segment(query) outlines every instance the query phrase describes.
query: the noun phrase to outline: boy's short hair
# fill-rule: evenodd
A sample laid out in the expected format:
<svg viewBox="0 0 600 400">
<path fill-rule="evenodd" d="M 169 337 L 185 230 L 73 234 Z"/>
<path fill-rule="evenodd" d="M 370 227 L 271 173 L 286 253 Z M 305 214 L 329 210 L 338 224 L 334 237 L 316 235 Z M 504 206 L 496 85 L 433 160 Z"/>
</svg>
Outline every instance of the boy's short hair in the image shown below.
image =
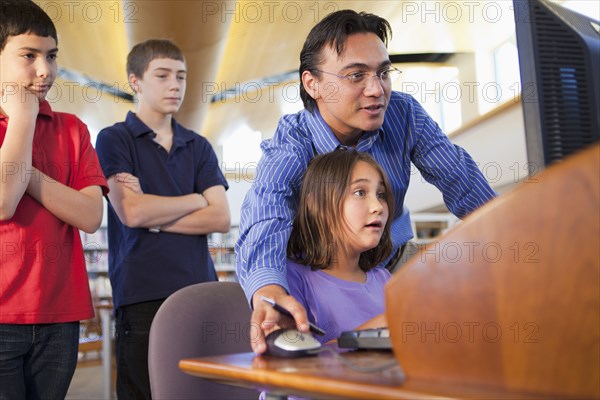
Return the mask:
<svg viewBox="0 0 600 400">
<path fill-rule="evenodd" d="M 299 204 L 288 243 L 287 257 L 299 263 L 310 266 L 314 269 L 326 269 L 335 259 L 337 246 L 342 246 L 350 240 L 344 228 L 349 225 L 344 217 L 343 207 L 354 167 L 360 160 L 373 167 L 381 176 L 386 193 L 385 200 L 388 206 L 388 218 L 381 239 L 376 247 L 361 253 L 358 266 L 364 271 L 368 271 L 384 261 L 391 254 L 392 246 L 390 229 L 394 216 L 394 199 L 392 189 L 386 174 L 380 165 L 367 153 L 354 150 L 336 150 L 332 152 L 319 155 L 311 160 L 303 178 Z"/>
<path fill-rule="evenodd" d="M 0 51 L 3 50 L 10 36 L 17 36 L 23 34 L 34 34 L 43 37 L 52 37 L 57 43 L 57 32 L 54 24 L 50 18 L 41 7 L 29 0 L 0 0 Z"/>
<path fill-rule="evenodd" d="M 322 51 L 325 46 L 331 46 L 339 55 L 343 53 L 348 36 L 357 33 L 375 33 L 387 47 L 388 39 L 392 36 L 390 23 L 383 18 L 376 15 L 347 9 L 331 13 L 313 27 L 307 37 L 300 54 L 300 66 L 299 70 L 300 80 L 300 95 L 305 108 L 312 112 L 316 107 L 316 102 L 306 91 L 302 83 L 302 75 L 304 71 L 310 71 L 314 76 L 319 76 L 318 66 L 323 62 Z"/>
<path fill-rule="evenodd" d="M 182 51 L 174 43 L 169 40 L 163 39 L 150 39 L 135 45 L 131 50 L 127 58 L 127 76 L 133 74 L 139 78 L 141 78 L 147 69 L 152 60 L 162 58 L 167 58 L 181 61 L 185 63 L 185 58 Z"/>
</svg>

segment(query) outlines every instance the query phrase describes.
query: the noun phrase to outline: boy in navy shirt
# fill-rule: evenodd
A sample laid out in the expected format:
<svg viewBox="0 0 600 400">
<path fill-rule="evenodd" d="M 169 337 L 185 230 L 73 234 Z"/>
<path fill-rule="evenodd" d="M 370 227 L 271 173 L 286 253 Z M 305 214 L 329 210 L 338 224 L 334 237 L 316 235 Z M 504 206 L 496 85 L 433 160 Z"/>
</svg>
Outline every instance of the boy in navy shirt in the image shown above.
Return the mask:
<svg viewBox="0 0 600 400">
<path fill-rule="evenodd" d="M 214 232 L 228 232 L 230 227 L 230 215 L 225 193 L 228 185 L 219 168 L 216 155 L 206 139 L 178 124 L 172 117 L 182 104 L 186 87 L 186 66 L 182 51 L 168 40 L 149 40 L 134 46 L 128 57 L 127 70 L 129 81 L 137 97 L 137 113 L 128 113 L 125 121 L 100 131 L 96 145 L 101 164 L 110 188 L 108 213 L 109 271 L 116 314 L 117 393 L 120 398 L 151 399 L 147 360 L 149 332 L 153 318 L 164 299 L 179 289 L 197 283 L 218 280 L 208 251 L 207 234 Z"/>
</svg>

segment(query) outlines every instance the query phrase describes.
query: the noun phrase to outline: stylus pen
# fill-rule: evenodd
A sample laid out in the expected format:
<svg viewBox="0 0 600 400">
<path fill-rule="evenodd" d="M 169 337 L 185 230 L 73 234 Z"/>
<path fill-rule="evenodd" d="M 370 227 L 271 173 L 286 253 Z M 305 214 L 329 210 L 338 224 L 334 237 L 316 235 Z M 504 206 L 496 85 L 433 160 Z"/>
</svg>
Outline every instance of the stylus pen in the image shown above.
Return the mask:
<svg viewBox="0 0 600 400">
<path fill-rule="evenodd" d="M 293 316 L 289 311 L 278 304 L 272 299 L 268 297 L 262 296 L 261 295 L 261 299 L 266 302 L 270 304 L 276 310 L 280 313 L 294 320 Z M 325 332 L 320 328 L 309 321 L 309 326 L 311 331 L 316 334 L 321 336 L 325 336 Z"/>
</svg>

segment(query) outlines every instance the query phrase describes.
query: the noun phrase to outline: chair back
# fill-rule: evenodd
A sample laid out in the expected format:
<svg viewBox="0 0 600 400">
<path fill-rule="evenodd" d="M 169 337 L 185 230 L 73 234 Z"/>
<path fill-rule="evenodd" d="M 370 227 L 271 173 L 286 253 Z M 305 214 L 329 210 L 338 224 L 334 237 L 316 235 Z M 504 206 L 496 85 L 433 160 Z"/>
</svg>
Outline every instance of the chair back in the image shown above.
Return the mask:
<svg viewBox="0 0 600 400">
<path fill-rule="evenodd" d="M 153 399 L 257 399 L 258 391 L 219 384 L 186 374 L 179 369 L 178 364 L 181 359 L 186 358 L 221 355 L 251 351 L 249 329 L 251 310 L 239 283 L 231 282 L 208 282 L 194 285 L 181 289 L 166 299 L 158 311 L 153 321 L 150 332 L 148 361 L 152 395 Z"/>
</svg>

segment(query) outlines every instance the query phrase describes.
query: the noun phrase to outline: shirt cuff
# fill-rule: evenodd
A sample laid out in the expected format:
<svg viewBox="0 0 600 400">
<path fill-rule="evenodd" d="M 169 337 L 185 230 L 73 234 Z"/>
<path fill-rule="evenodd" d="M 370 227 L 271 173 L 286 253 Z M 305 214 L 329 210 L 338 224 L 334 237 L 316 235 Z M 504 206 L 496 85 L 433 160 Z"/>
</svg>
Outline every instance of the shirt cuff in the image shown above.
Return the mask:
<svg viewBox="0 0 600 400">
<path fill-rule="evenodd" d="M 268 267 L 264 267 L 258 268 L 250 272 L 248 277 L 244 285 L 244 290 L 249 304 L 252 308 L 252 298 L 255 292 L 262 287 L 274 284 L 283 287 L 289 294 L 289 289 L 286 277 L 286 269 L 280 270 L 272 267 Z"/>
<path fill-rule="evenodd" d="M 403 209 L 402 215 L 393 221 L 390 230 L 393 245 L 396 249 L 401 246 L 407 242 L 414 236 L 411 223 L 409 210 L 405 206 Z"/>
</svg>

